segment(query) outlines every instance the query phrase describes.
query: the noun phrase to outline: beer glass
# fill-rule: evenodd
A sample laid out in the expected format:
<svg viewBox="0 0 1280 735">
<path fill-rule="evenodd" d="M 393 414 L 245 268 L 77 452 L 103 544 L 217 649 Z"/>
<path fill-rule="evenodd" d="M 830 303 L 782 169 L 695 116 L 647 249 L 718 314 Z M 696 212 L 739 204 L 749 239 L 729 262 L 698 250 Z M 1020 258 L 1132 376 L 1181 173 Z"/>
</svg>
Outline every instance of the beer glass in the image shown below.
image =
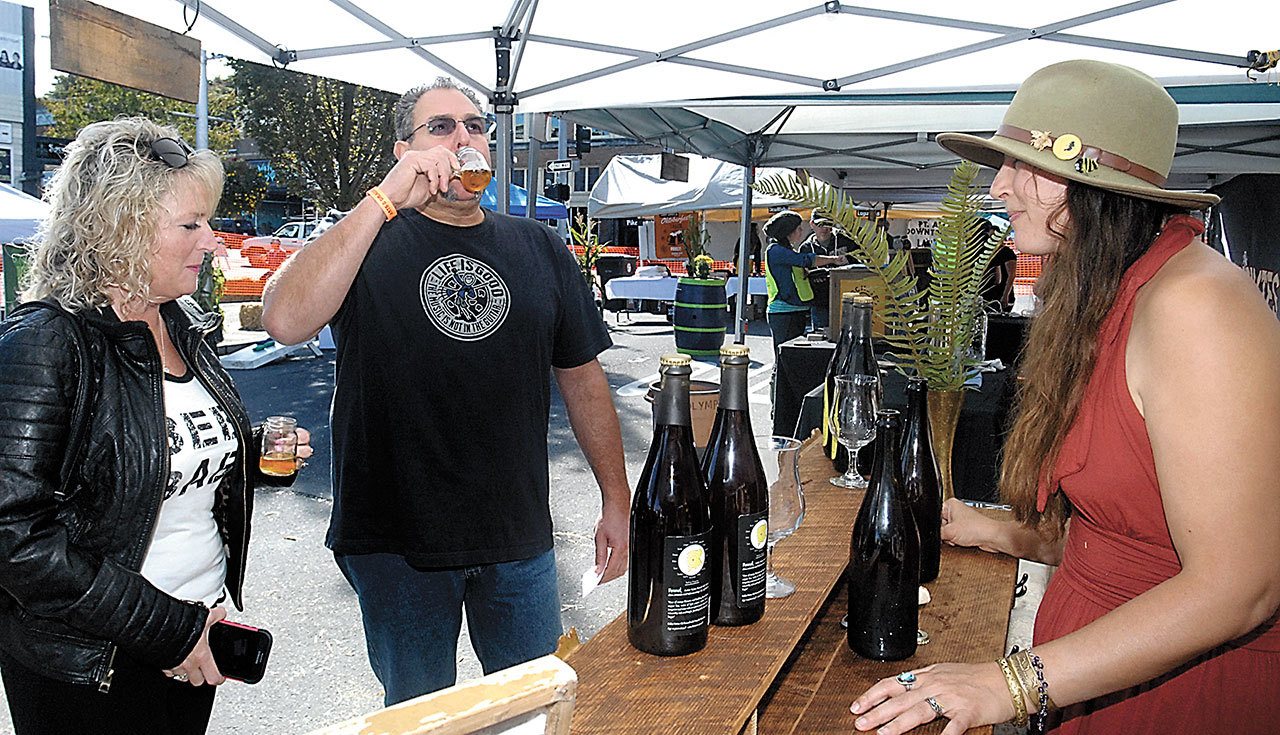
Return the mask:
<svg viewBox="0 0 1280 735">
<path fill-rule="evenodd" d="M 286 477 L 296 473 L 297 445 L 297 423 L 294 418 L 283 416 L 271 416 L 266 419 L 263 429 L 259 468 L 263 474 L 281 477 Z"/>
<path fill-rule="evenodd" d="M 484 190 L 490 183 L 492 176 L 492 170 L 488 162 L 480 151 L 471 147 L 462 147 L 456 154 L 461 168 L 453 175 L 461 181 L 463 188 L 472 193 L 478 193 Z"/>
</svg>

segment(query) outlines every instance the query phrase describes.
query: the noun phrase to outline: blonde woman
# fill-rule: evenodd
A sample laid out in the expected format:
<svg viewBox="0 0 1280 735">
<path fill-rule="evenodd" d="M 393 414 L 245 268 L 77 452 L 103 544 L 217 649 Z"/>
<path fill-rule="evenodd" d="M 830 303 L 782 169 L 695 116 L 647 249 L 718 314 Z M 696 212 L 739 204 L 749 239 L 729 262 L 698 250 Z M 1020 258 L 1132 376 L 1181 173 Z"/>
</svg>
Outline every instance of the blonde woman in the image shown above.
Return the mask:
<svg viewBox="0 0 1280 735">
<path fill-rule="evenodd" d="M 224 600 L 240 605 L 254 484 L 265 478 L 256 471 L 258 444 L 234 385 L 202 338 L 218 318 L 200 312 L 191 300 L 204 254 L 215 247 L 209 222 L 222 188 L 223 168 L 214 153 L 191 150 L 173 130 L 137 118 L 90 124 L 69 147 L 48 195 L 51 211 L 37 236 L 24 304 L 0 328 L 0 555 L 0 671 L 17 735 L 49 733 L 204 733 L 221 676 L 209 650 L 207 628 L 225 616 Z M 299 457 L 310 456 L 309 435 L 301 430 Z"/>
</svg>

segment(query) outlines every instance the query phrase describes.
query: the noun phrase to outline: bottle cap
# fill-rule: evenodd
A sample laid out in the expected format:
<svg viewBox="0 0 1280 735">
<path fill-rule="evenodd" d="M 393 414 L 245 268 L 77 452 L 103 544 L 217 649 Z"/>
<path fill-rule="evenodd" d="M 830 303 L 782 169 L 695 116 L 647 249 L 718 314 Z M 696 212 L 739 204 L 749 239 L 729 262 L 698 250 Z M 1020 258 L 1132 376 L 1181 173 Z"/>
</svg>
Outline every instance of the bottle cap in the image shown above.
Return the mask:
<svg viewBox="0 0 1280 735">
<path fill-rule="evenodd" d="M 723 357 L 749 357 L 749 348 L 743 344 L 731 344 L 721 346 L 719 354 Z"/>
<path fill-rule="evenodd" d="M 874 305 L 874 298 L 862 292 L 848 292 L 842 295 L 842 302 L 850 302 L 861 305 Z"/>
<path fill-rule="evenodd" d="M 692 359 L 689 355 L 676 353 L 665 354 L 660 357 L 660 365 L 665 367 L 676 366 L 687 366 L 691 365 Z"/>
</svg>

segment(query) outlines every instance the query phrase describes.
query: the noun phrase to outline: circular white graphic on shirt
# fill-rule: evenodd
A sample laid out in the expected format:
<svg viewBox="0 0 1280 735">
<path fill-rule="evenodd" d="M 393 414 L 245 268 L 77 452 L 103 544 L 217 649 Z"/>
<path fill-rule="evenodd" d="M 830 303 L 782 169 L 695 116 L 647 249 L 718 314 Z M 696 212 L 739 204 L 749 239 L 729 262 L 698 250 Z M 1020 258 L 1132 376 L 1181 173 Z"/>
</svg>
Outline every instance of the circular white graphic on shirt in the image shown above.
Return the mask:
<svg viewBox="0 0 1280 735">
<path fill-rule="evenodd" d="M 504 322 L 510 307 L 510 292 L 505 283 L 493 268 L 478 260 L 462 255 L 455 254 L 440 258 L 425 270 L 420 281 L 420 295 L 424 310 L 433 325 L 445 334 L 460 341 L 475 341 L 483 339 L 494 333 Z"/>
</svg>

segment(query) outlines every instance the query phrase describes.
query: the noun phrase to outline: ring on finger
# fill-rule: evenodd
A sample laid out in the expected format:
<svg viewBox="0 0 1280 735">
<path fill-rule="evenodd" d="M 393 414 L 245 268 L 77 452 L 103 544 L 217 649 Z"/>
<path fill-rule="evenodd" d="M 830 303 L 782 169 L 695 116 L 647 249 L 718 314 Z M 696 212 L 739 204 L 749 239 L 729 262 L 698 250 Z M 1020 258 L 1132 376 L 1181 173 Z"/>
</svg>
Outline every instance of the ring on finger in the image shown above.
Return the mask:
<svg viewBox="0 0 1280 735">
<path fill-rule="evenodd" d="M 934 697 L 928 697 L 924 700 L 933 711 L 934 711 L 937 716 L 945 717 L 945 711 Z"/>
<path fill-rule="evenodd" d="M 896 681 L 905 688 L 906 691 L 910 691 L 913 687 L 917 680 L 916 674 L 908 671 L 897 674 Z"/>
<path fill-rule="evenodd" d="M 175 681 L 182 682 L 186 683 L 189 679 L 188 674 L 184 673 L 178 673 L 171 676 Z"/>
</svg>

